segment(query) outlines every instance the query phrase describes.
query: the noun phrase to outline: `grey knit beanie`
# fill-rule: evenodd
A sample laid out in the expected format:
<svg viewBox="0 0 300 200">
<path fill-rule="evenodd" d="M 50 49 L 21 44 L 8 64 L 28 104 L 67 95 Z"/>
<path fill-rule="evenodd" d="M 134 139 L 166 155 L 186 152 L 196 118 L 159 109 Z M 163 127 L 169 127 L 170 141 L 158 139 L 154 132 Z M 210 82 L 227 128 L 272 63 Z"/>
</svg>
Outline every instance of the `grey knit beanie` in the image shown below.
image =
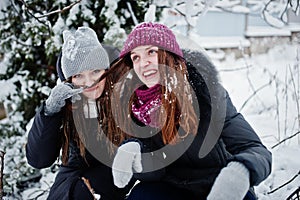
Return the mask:
<svg viewBox="0 0 300 200">
<path fill-rule="evenodd" d="M 93 29 L 86 27 L 80 27 L 73 33 L 67 30 L 63 31 L 63 39 L 64 41 L 62 49 L 62 58 L 61 62 L 62 66 L 62 71 L 66 79 L 74 75 L 82 72 L 86 70 L 103 69 L 107 69 L 109 66 L 109 58 L 106 51 L 98 40 L 97 36 Z"/>
</svg>

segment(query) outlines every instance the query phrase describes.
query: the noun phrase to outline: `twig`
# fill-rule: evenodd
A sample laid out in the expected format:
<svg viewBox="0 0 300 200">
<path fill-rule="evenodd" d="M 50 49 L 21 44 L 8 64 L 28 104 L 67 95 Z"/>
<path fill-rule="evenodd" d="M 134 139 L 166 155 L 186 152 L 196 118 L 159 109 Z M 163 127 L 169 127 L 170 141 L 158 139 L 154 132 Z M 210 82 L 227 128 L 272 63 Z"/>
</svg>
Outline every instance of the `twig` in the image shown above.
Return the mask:
<svg viewBox="0 0 300 200">
<path fill-rule="evenodd" d="M 246 105 L 250 100 L 251 99 L 261 90 L 271 84 L 272 80 L 269 81 L 269 82 L 264 85 L 263 85 L 254 91 L 247 99 L 243 104 L 240 109 L 239 112 L 241 112 L 241 111 Z"/>
<path fill-rule="evenodd" d="M 37 17 L 38 18 L 48 17 L 49 16 L 54 14 L 61 13 L 65 12 L 65 11 L 70 9 L 74 6 L 82 1 L 83 0 L 78 0 L 68 6 L 65 7 L 61 9 L 58 9 L 56 10 L 45 14 Z"/>
<path fill-rule="evenodd" d="M 4 158 L 5 152 L 4 152 L 0 150 L 0 200 L 2 200 L 3 196 L 3 176 L 4 162 Z"/>
<path fill-rule="evenodd" d="M 87 186 L 88 189 L 92 195 L 94 199 L 95 200 L 99 200 L 100 199 L 100 195 L 95 193 L 94 189 L 92 188 L 90 183 L 89 180 L 84 177 L 81 177 L 81 178 L 86 186 Z"/>
<path fill-rule="evenodd" d="M 238 71 L 247 69 L 251 67 L 253 67 L 253 65 L 251 65 L 249 66 L 243 67 L 231 69 L 220 69 L 219 72 L 227 72 Z"/>
<path fill-rule="evenodd" d="M 280 189 L 290 183 L 296 178 L 298 178 L 296 177 L 300 175 L 300 170 L 295 176 L 288 181 L 282 185 L 271 191 L 266 194 L 269 194 L 274 193 L 276 191 Z"/>
<path fill-rule="evenodd" d="M 299 134 L 300 132 L 299 130 L 298 132 L 297 132 L 294 134 L 284 139 L 275 145 L 271 147 L 272 149 L 279 145 L 287 140 L 292 138 Z"/>
<path fill-rule="evenodd" d="M 262 16 L 265 22 L 271 26 L 274 27 L 274 25 L 269 22 L 266 17 L 266 13 L 268 12 L 267 8 L 269 5 L 269 3 L 270 5 L 273 0 L 268 1 L 267 3 L 264 7 L 262 11 Z"/>
<path fill-rule="evenodd" d="M 78 0 L 68 6 L 64 7 L 65 8 L 60 9 L 47 13 L 43 15 L 38 16 L 34 16 L 36 15 L 32 13 L 32 10 L 24 0 L 18 0 L 24 5 L 25 9 L 26 12 L 40 23 L 47 27 L 49 34 L 49 35 L 51 34 L 51 30 L 50 25 L 45 22 L 40 20 L 40 18 L 48 17 L 48 16 L 58 13 L 62 13 L 69 9 L 70 9 L 75 5 L 81 2 L 83 0 Z"/>
<path fill-rule="evenodd" d="M 279 83 L 275 81 L 276 91 L 275 96 L 276 104 L 276 108 L 277 124 L 278 136 L 278 140 L 282 139 L 281 138 L 281 132 L 280 123 L 281 121 L 279 108 L 280 106 L 278 94 L 279 92 Z"/>
<path fill-rule="evenodd" d="M 291 75 L 291 79 L 294 90 L 294 93 L 296 101 L 297 114 L 298 124 L 298 128 L 300 128 L 300 107 L 298 97 L 299 99 L 298 93 L 297 95 L 297 90 L 295 82 L 293 75 L 293 73 L 290 66 L 289 65 L 289 70 Z"/>
<path fill-rule="evenodd" d="M 287 133 L 287 118 L 288 102 L 288 74 L 287 69 L 286 67 L 285 78 L 285 93 L 284 91 L 285 95 L 285 113 L 284 128 L 284 137 L 286 137 Z"/>
<path fill-rule="evenodd" d="M 40 23 L 47 27 L 49 32 L 49 36 L 50 34 L 50 27 L 44 22 L 39 19 L 31 12 L 33 10 L 31 9 L 30 9 L 27 3 L 23 0 L 18 0 L 24 5 L 25 9 L 26 12 Z"/>
<path fill-rule="evenodd" d="M 134 24 L 137 25 L 138 23 L 138 22 L 137 18 L 136 18 L 134 13 L 132 9 L 132 7 L 130 3 L 131 2 L 128 2 L 126 3 L 132 17 Z"/>
<path fill-rule="evenodd" d="M 300 5 L 300 1 L 298 0 L 296 1 L 296 5 L 294 11 L 296 13 L 297 13 L 297 9 L 298 11 Z M 290 4 L 291 7 L 293 7 L 292 2 L 292 0 L 288 0 L 287 4 Z"/>
</svg>

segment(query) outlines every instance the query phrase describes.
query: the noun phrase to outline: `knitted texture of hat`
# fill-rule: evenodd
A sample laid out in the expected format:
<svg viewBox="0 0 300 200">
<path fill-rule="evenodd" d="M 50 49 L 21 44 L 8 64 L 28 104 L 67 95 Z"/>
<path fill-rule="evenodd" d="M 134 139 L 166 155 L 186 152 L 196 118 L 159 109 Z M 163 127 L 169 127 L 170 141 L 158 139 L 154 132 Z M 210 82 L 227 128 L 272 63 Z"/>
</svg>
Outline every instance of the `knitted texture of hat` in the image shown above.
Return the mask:
<svg viewBox="0 0 300 200">
<path fill-rule="evenodd" d="M 109 58 L 107 53 L 98 40 L 96 33 L 91 28 L 87 27 L 80 27 L 73 33 L 67 30 L 63 31 L 63 39 L 64 41 L 62 49 L 62 58 L 61 62 L 62 66 L 62 71 L 66 79 L 74 75 L 82 72 L 87 70 L 102 69 L 107 69 L 109 66 Z"/>
<path fill-rule="evenodd" d="M 152 45 L 160 47 L 160 48 L 171 52 L 183 58 L 183 54 L 176 40 L 176 38 L 172 31 L 166 26 L 162 24 L 149 22 L 145 22 L 136 26 L 128 36 L 127 40 L 126 40 L 123 48 L 119 56 L 121 58 L 138 46 L 147 45 Z"/>
</svg>

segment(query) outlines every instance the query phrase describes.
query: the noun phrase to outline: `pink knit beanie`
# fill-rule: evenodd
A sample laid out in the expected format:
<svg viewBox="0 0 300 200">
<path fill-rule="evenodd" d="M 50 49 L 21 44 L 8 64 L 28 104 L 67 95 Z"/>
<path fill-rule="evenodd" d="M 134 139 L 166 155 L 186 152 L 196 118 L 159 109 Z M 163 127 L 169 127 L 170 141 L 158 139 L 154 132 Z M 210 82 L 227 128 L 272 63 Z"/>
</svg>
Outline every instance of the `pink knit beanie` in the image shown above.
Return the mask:
<svg viewBox="0 0 300 200">
<path fill-rule="evenodd" d="M 172 31 L 166 26 L 162 24 L 149 22 L 145 22 L 136 26 L 128 36 L 127 40 L 126 40 L 123 48 L 119 56 L 121 58 L 138 46 L 147 45 L 152 45 L 157 46 L 163 49 L 171 52 L 183 58 L 183 54 L 176 40 L 176 38 Z"/>
</svg>

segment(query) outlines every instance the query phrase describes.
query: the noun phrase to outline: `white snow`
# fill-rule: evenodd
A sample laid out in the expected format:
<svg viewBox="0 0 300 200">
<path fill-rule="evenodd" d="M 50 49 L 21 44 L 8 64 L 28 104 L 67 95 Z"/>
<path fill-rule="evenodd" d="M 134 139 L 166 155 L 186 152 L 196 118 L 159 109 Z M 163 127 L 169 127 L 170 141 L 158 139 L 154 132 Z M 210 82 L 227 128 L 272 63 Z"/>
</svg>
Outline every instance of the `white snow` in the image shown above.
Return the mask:
<svg viewBox="0 0 300 200">
<path fill-rule="evenodd" d="M 261 26 L 250 26 L 246 31 L 245 35 L 249 37 L 254 37 L 271 36 L 291 36 L 291 30 L 287 29 L 283 29 L 271 27 Z M 292 29 L 292 26 L 291 27 Z"/>
<path fill-rule="evenodd" d="M 292 84 L 292 73 L 295 80 L 299 91 L 299 61 L 300 47 L 296 44 L 284 44 L 275 46 L 266 54 L 248 56 L 236 60 L 233 56 L 227 56 L 224 61 L 213 60 L 218 67 L 223 85 L 228 90 L 232 100 L 239 111 L 245 102 L 254 92 L 263 85 L 267 85 L 261 90 L 257 91 L 257 93 L 243 108 L 241 112 L 258 134 L 263 142 L 273 154 L 273 163 L 271 175 L 255 189 L 260 200 L 280 200 L 285 199 L 295 190 L 300 186 L 300 177 L 298 177 L 292 182 L 272 193 L 268 194 L 271 191 L 285 183 L 298 173 L 300 169 L 300 161 L 299 157 L 300 153 L 300 135 L 299 135 L 272 149 L 272 147 L 280 141 L 296 133 L 299 129 L 299 120 L 296 105 L 299 100 L 299 96 L 294 98 L 294 90 Z M 268 83 L 273 79 L 272 84 Z"/>
<path fill-rule="evenodd" d="M 292 76 L 287 69 L 290 65 L 293 70 L 298 70 L 298 77 L 299 75 L 299 58 L 296 57 L 300 55 L 299 45 L 293 44 L 276 45 L 268 53 L 249 56 L 245 55 L 245 58 L 235 59 L 234 55 L 226 55 L 220 51 L 221 57 L 212 54 L 216 52 L 206 52 L 213 58 L 212 60 L 215 64 L 220 72 L 220 78 L 225 88 L 228 90 L 232 100 L 239 111 L 244 102 L 252 95 L 253 91 L 252 87 L 256 89 L 267 83 L 276 75 L 276 81 L 274 80 L 274 84 L 269 84 L 257 93 L 244 107 L 241 112 L 249 123 L 250 123 L 260 137 L 263 142 L 272 153 L 273 157 L 272 170 L 271 174 L 268 178 L 255 188 L 256 192 L 260 200 L 282 200 L 289 196 L 300 184 L 300 177 L 295 178 L 292 182 L 272 193 L 267 194 L 288 181 L 300 171 L 300 160 L 299 135 L 272 149 L 275 144 L 299 130 L 299 126 L 295 122 L 297 116 L 296 103 L 296 99 L 292 97 L 292 89 L 291 84 L 288 85 L 289 89 L 287 88 L 288 100 L 285 99 L 285 95 L 281 91 L 285 89 L 286 77 L 290 80 Z M 41 184 L 35 188 L 31 188 L 23 193 L 25 194 L 31 193 L 37 191 L 35 195 L 39 194 L 38 190 L 47 188 L 47 184 L 51 185 L 55 176 L 47 170 L 43 170 L 44 176 L 40 182 Z M 279 114 L 276 114 L 276 107 L 279 107 Z M 279 104 L 276 100 L 276 96 L 279 96 Z M 47 196 L 39 198 L 45 200 Z M 279 127 L 277 118 L 280 118 Z M 288 112 L 286 116 L 285 112 L 285 108 Z M 278 129 L 282 130 L 279 133 Z"/>
<path fill-rule="evenodd" d="M 173 11 L 176 4 L 181 1 L 171 0 L 167 1 L 153 0 L 154 4 L 158 5 L 170 6 L 170 10 L 164 10 L 162 22 L 169 26 L 177 25 L 179 31 L 176 35 L 181 48 L 200 49 L 206 48 L 215 50 L 206 51 L 219 70 L 220 79 L 225 88 L 229 91 L 230 96 L 238 111 L 240 111 L 255 130 L 263 142 L 272 153 L 273 159 L 271 175 L 257 187 L 255 187 L 259 200 L 279 200 L 286 199 L 294 190 L 300 186 L 300 176 L 296 177 L 293 181 L 276 191 L 271 192 L 293 178 L 300 171 L 300 134 L 273 148 L 276 144 L 300 130 L 299 117 L 300 111 L 296 109 L 299 102 L 300 74 L 299 70 L 300 62 L 300 52 L 299 39 L 285 44 L 274 45 L 268 52 L 259 55 L 254 52 L 250 55 L 245 54 L 242 58 L 237 59 L 235 55 L 218 49 L 219 48 L 239 48 L 241 52 L 247 47 L 252 45 L 250 40 L 240 37 L 201 37 L 191 32 L 188 37 L 183 34 L 187 30 L 182 30 L 186 24 L 184 17 L 172 16 L 166 13 Z M 29 199 L 41 194 L 39 200 L 46 199 L 48 193 L 40 194 L 49 189 L 56 175 L 48 169 L 42 169 L 43 176 L 39 183 L 22 193 L 23 199 Z M 290 37 L 292 31 L 300 31 L 300 25 L 291 24 L 282 29 L 255 27 L 250 27 L 247 31 L 246 36 L 256 37 L 273 36 Z M 119 22 L 113 12 L 119 0 L 106 0 L 104 5 L 108 6 L 105 15 L 116 23 L 105 36 L 107 40 L 116 40 L 113 35 L 124 38 L 124 30 L 118 29 Z M 206 0 L 206 8 L 199 4 L 197 8 L 209 9 L 216 5 L 224 8 L 236 5 L 234 12 L 248 12 L 246 8 L 237 4 L 241 1 L 219 0 Z M 17 80 L 24 82 L 25 75 L 20 75 L 8 81 L 0 80 L 0 100 L 4 102 L 9 93 L 15 93 L 16 89 L 13 82 Z M 60 19 L 54 26 L 54 32 L 58 34 L 74 20 L 79 10 L 78 5 L 71 8 L 71 15 L 66 24 Z M 191 16 L 198 11 L 191 5 L 197 1 L 189 1 L 188 7 L 180 6 L 176 8 L 182 11 L 188 8 L 194 12 L 189 13 L 187 21 L 194 25 Z M 9 143 L 17 143 L 24 146 L 27 136 L 11 138 Z M 247 1 L 253 4 L 252 10 L 259 12 L 264 4 L 262 1 Z M 0 64 L 0 74 L 5 73 L 9 57 L 5 57 Z M 57 35 L 52 39 L 54 47 L 59 47 L 62 43 Z M 274 25 L 281 26 L 273 17 L 268 15 L 269 19 Z M 153 11 L 149 10 L 147 20 L 153 20 Z M 44 87 L 39 90 L 45 94 L 49 94 L 49 88 Z M 12 150 L 8 150 L 6 156 L 15 155 Z M 4 171 L 9 167 L 15 163 L 7 162 Z M 11 120 L 20 118 L 21 114 L 17 113 Z M 91 20 L 95 20 L 87 10 L 84 15 L 90 15 Z M 0 7 L 9 2 L 7 0 L 0 3 Z M 16 157 L 14 161 L 19 162 L 22 158 Z M 134 15 L 132 13 L 127 12 L 123 15 Z M 26 96 L 26 88 L 21 88 Z M 5 119 L 0 121 L 0 125 L 5 123 Z M 38 83 L 30 82 L 28 86 Z M 16 42 L 12 46 L 19 46 Z M 32 120 L 27 127 L 31 127 Z M 3 200 L 9 200 L 5 196 Z M 4 142 L 0 140 L 0 145 Z M 8 171 L 4 173 L 14 173 Z"/>
</svg>

